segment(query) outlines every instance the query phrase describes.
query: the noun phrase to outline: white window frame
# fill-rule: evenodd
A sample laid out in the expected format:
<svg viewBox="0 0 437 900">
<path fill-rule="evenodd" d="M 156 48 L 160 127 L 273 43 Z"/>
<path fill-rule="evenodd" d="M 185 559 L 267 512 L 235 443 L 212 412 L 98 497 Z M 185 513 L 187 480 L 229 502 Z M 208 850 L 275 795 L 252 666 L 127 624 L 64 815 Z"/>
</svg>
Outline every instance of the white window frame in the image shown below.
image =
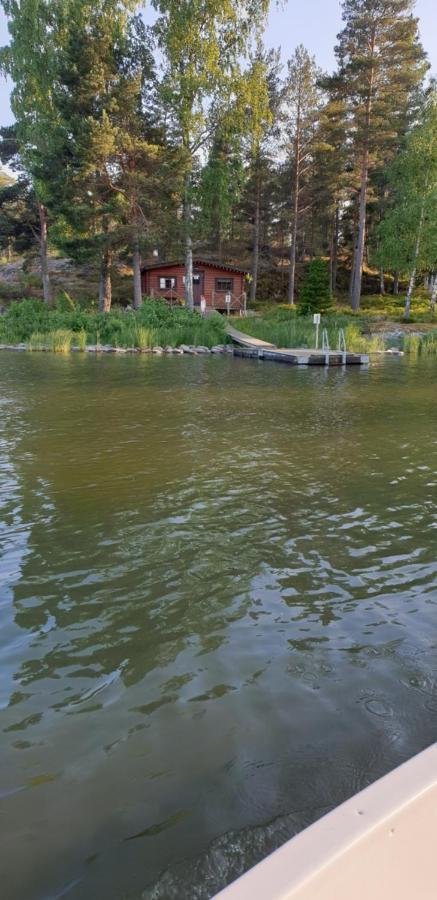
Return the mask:
<svg viewBox="0 0 437 900">
<path fill-rule="evenodd" d="M 165 291 L 168 290 L 176 290 L 176 276 L 158 276 L 159 280 L 159 290 Z M 167 285 L 168 280 L 170 283 L 170 285 Z"/>
</svg>

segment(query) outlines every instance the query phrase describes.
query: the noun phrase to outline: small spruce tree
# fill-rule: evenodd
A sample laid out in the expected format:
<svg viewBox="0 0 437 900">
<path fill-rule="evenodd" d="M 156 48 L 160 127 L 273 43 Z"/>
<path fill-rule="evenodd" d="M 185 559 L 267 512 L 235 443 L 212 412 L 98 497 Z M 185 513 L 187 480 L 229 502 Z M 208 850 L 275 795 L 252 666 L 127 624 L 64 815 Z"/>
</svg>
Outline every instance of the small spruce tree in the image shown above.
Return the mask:
<svg viewBox="0 0 437 900">
<path fill-rule="evenodd" d="M 324 260 L 315 257 L 309 264 L 306 270 L 298 304 L 298 311 L 301 315 L 305 315 L 315 313 L 323 313 L 329 310 L 331 306 L 331 299 L 329 283 L 329 274 L 328 267 Z"/>
</svg>

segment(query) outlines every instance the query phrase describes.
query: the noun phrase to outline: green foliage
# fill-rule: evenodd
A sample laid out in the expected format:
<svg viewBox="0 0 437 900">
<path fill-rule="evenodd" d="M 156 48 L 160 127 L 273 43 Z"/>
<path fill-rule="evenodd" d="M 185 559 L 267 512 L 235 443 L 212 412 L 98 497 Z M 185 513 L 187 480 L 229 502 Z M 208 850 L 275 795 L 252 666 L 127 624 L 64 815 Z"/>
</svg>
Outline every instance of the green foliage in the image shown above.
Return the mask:
<svg viewBox="0 0 437 900">
<path fill-rule="evenodd" d="M 0 171 L 0 250 L 8 254 L 25 252 L 36 248 L 37 243 L 36 236 L 38 228 L 38 214 L 35 194 L 28 178 L 21 171 L 17 180 L 4 176 Z M 16 126 L 8 126 L 0 129 L 0 161 L 14 169 L 18 167 L 18 143 L 16 137 Z"/>
<path fill-rule="evenodd" d="M 64 291 L 60 291 L 56 298 L 55 304 L 55 308 L 60 312 L 71 311 L 75 309 L 75 303 L 71 297 L 68 292 Z"/>
<path fill-rule="evenodd" d="M 406 146 L 394 161 L 388 172 L 391 204 L 378 230 L 378 249 L 374 256 L 379 265 L 406 273 L 433 271 L 437 264 L 437 92 L 434 88 L 430 93 L 421 115 L 421 119 L 407 137 Z"/>
<path fill-rule="evenodd" d="M 315 258 L 311 261 L 306 269 L 304 279 L 299 298 L 298 312 L 302 315 L 307 315 L 311 313 L 324 313 L 328 311 L 332 304 L 330 293 L 328 268 L 324 260 Z"/>
<path fill-rule="evenodd" d="M 146 349 L 156 345 L 177 347 L 182 344 L 211 346 L 226 342 L 225 324 L 223 318 L 217 314 L 204 319 L 196 312 L 191 312 L 183 308 L 170 308 L 164 302 L 146 299 L 139 311 L 127 311 L 121 308 L 115 309 L 110 314 L 89 312 L 76 308 L 64 311 L 50 310 L 39 300 L 27 299 L 11 304 L 4 316 L 0 317 L 0 340 L 9 343 L 29 343 L 31 349 L 41 349 L 46 346 L 59 352 L 65 352 L 73 345 L 84 351 L 86 344 L 106 344 L 118 347 L 134 347 Z"/>
</svg>

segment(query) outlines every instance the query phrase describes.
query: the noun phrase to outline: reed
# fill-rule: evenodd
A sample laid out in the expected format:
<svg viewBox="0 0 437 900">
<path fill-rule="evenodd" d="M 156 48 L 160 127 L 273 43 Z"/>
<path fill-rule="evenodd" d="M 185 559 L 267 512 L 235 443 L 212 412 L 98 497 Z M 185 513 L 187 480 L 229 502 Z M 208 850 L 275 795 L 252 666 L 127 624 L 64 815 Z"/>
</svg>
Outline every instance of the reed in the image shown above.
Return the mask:
<svg viewBox="0 0 437 900">
<path fill-rule="evenodd" d="M 50 342 L 49 335 L 42 333 L 38 332 L 34 332 L 30 337 L 28 343 L 28 351 L 42 351 L 47 349 Z"/>
<path fill-rule="evenodd" d="M 64 329 L 57 329 L 57 330 L 50 332 L 48 336 L 50 349 L 54 352 L 59 353 L 67 353 L 70 351 L 74 335 L 72 331 Z"/>
<path fill-rule="evenodd" d="M 420 335 L 414 334 L 407 334 L 403 340 L 403 349 L 406 354 L 413 357 L 417 357 L 421 351 L 422 347 L 422 339 Z"/>
<path fill-rule="evenodd" d="M 148 350 L 156 344 L 155 337 L 155 332 L 150 328 L 141 325 L 137 325 L 134 330 L 133 337 L 133 346 L 141 350 Z"/>
<path fill-rule="evenodd" d="M 87 336 L 86 331 L 83 329 L 74 335 L 74 342 L 79 351 L 84 352 L 86 348 L 87 344 Z"/>
<path fill-rule="evenodd" d="M 432 356 L 437 355 L 437 331 L 433 331 L 427 335 L 422 338 L 421 345 L 421 351 L 422 355 L 428 356 Z"/>
</svg>

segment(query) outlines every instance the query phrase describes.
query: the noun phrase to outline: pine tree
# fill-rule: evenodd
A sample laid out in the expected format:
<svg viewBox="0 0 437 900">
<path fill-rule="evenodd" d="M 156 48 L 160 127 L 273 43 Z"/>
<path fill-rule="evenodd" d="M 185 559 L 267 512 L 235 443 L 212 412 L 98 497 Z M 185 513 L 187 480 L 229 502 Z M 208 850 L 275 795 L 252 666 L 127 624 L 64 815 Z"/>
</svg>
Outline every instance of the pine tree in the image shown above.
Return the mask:
<svg viewBox="0 0 437 900">
<path fill-rule="evenodd" d="M 303 315 L 314 313 L 323 313 L 328 311 L 331 305 L 331 299 L 328 268 L 326 262 L 319 258 L 314 258 L 307 266 L 300 294 L 298 306 L 298 312 Z"/>
<path fill-rule="evenodd" d="M 347 164 L 348 150 L 346 132 L 346 107 L 342 99 L 334 94 L 327 97 L 320 114 L 314 160 L 314 170 L 311 182 L 312 204 L 317 226 L 317 246 L 312 248 L 314 253 L 329 257 L 330 290 L 332 295 L 336 294 L 339 246 L 342 235 L 342 219 L 347 206 L 350 193 L 350 175 Z"/>
<path fill-rule="evenodd" d="M 351 304 L 354 309 L 359 308 L 366 235 L 366 216 L 368 195 L 369 173 L 373 167 L 393 151 L 405 125 L 406 112 L 411 102 L 413 93 L 422 80 L 427 67 L 423 51 L 418 38 L 417 20 L 413 16 L 414 0 L 343 0 L 343 19 L 345 24 L 336 49 L 338 69 L 330 84 L 347 102 L 349 125 L 348 132 L 359 182 L 351 282 Z"/>
<path fill-rule="evenodd" d="M 292 185 L 291 189 L 292 205 L 290 253 L 290 270 L 288 292 L 288 301 L 292 306 L 295 301 L 295 286 L 297 243 L 302 213 L 307 209 L 303 202 L 303 193 L 311 172 L 314 155 L 318 121 L 322 102 L 322 95 L 319 84 L 322 73 L 317 67 L 314 59 L 301 44 L 296 50 L 288 65 L 288 74 L 284 88 L 283 101 L 283 113 L 286 132 L 286 142 L 292 170 Z"/>
<path fill-rule="evenodd" d="M 46 155 L 41 173 L 47 192 L 49 206 L 56 220 L 54 235 L 59 247 L 80 261 L 98 259 L 100 267 L 99 307 L 104 311 L 110 310 L 112 297 L 111 276 L 115 254 L 130 250 L 134 271 L 134 307 L 141 304 L 140 258 L 145 232 L 150 231 L 151 209 L 156 202 L 157 186 L 163 174 L 168 171 L 160 152 L 161 131 L 154 107 L 153 89 L 154 75 L 149 36 L 139 18 L 128 16 L 132 3 L 107 0 L 97 6 L 90 0 L 66 0 L 55 17 L 57 55 L 52 87 L 52 102 L 57 116 L 51 134 L 50 149 Z"/>
<path fill-rule="evenodd" d="M 256 302 L 257 291 L 260 249 L 263 221 L 263 211 L 266 205 L 266 188 L 271 170 L 271 157 L 277 134 L 277 120 L 281 98 L 279 76 L 279 54 L 274 51 L 266 52 L 259 43 L 247 76 L 248 91 L 247 96 L 247 103 L 249 114 L 246 118 L 245 146 L 247 163 L 248 187 L 251 195 L 252 247 L 252 257 L 250 287 L 250 303 Z"/>
</svg>

